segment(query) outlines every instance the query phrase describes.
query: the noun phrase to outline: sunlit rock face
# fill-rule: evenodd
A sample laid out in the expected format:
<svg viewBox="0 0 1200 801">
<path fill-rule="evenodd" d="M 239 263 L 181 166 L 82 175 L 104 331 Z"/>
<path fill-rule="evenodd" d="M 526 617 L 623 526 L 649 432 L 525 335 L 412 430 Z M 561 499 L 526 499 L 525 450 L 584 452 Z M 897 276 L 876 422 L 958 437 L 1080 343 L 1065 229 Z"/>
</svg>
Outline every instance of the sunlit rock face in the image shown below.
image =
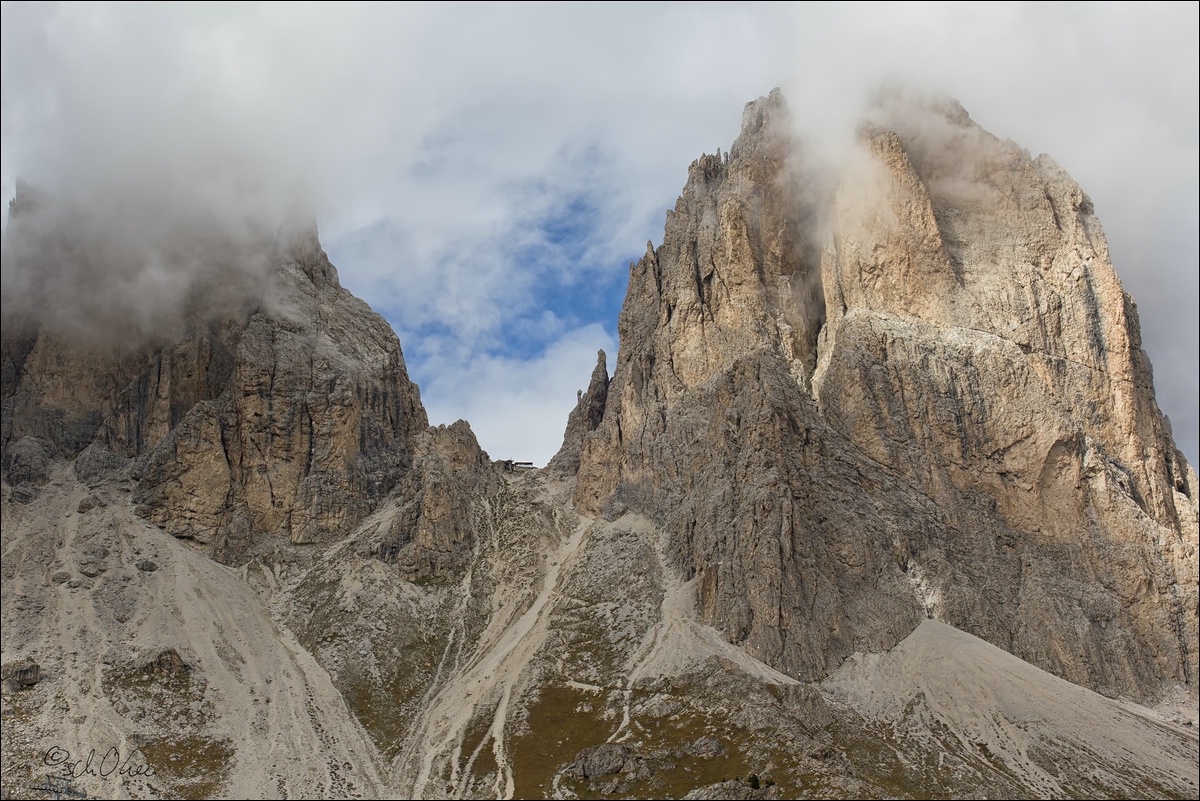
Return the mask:
<svg viewBox="0 0 1200 801">
<path fill-rule="evenodd" d="M 1048 670 L 1108 694 L 1154 699 L 1171 685 L 1194 683 L 1197 666 L 1197 486 L 1195 472 L 1175 447 L 1156 404 L 1132 299 L 1122 291 L 1089 199 L 1061 168 L 981 130 L 957 103 L 886 95 L 860 131 L 859 148 L 835 174 L 808 163 L 778 93 L 747 105 L 741 135 L 727 154 L 698 159 L 665 229 L 663 243 L 633 266 L 621 323 L 621 350 L 600 425 L 583 442 L 575 501 L 588 514 L 648 513 L 669 532 L 676 568 L 699 579 L 699 607 L 704 619 L 766 663 L 798 677 L 819 678 L 851 653 L 891 647 L 927 615 L 968 630 Z"/>
</svg>

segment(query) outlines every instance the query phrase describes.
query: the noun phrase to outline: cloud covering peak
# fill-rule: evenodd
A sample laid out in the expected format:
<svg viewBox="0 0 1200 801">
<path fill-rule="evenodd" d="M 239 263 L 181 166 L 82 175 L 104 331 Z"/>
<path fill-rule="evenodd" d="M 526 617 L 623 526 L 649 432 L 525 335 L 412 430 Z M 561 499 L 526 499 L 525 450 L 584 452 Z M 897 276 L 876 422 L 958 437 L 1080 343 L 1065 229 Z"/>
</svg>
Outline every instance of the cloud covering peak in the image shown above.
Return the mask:
<svg viewBox="0 0 1200 801">
<path fill-rule="evenodd" d="M 547 459 L 559 443 L 566 416 L 599 348 L 615 352 L 615 322 L 630 262 L 656 237 L 694 158 L 733 142 L 743 103 L 780 84 L 811 147 L 837 154 L 881 82 L 899 81 L 958 97 L 984 127 L 1035 152 L 1049 152 L 1089 192 L 1106 227 L 1117 270 L 1140 305 L 1160 399 L 1189 458 L 1197 457 L 1197 5 L 1099 6 L 1082 13 L 1072 4 L 735 4 L 532 5 L 330 4 L 4 4 L 3 8 L 3 191 L 11 199 L 18 175 L 114 225 L 126 224 L 150 241 L 187 218 L 268 231 L 299 209 L 314 214 L 344 283 L 395 325 L 435 423 L 466 416 L 493 457 Z M 544 424 L 514 426 L 513 408 Z"/>
</svg>

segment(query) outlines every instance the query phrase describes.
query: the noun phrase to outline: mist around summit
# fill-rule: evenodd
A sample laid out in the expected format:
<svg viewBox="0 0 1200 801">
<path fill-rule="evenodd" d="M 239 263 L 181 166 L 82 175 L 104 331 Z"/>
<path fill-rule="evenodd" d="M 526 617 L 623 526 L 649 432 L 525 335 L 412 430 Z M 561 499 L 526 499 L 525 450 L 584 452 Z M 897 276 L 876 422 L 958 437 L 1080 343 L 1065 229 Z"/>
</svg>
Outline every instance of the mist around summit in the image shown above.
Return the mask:
<svg viewBox="0 0 1200 801">
<path fill-rule="evenodd" d="M 565 417 L 583 378 L 568 367 L 600 349 L 617 350 L 616 320 L 631 262 L 648 239 L 656 241 L 684 174 L 680 165 L 728 145 L 744 100 L 781 84 L 794 107 L 810 159 L 840 164 L 880 84 L 897 83 L 956 97 L 989 129 L 1033 153 L 1048 152 L 1085 186 L 1102 216 L 1125 284 L 1144 312 L 1144 340 L 1157 368 L 1158 392 L 1184 450 L 1196 459 L 1196 52 L 1191 6 L 1115 7 L 1080 16 L 1071 5 L 808 8 L 768 5 L 718 10 L 678 5 L 627 9 L 617 18 L 596 7 L 535 14 L 529 8 L 475 9 L 466 18 L 432 5 L 404 9 L 138 9 L 113 6 L 4 5 L 3 170 L 5 201 L 21 179 L 74 208 L 80 224 L 122 244 L 114 254 L 122 264 L 113 281 L 91 280 L 92 307 L 143 292 L 150 299 L 162 298 L 161 311 L 135 309 L 129 320 L 132 329 L 153 328 L 177 308 L 172 296 L 191 282 L 163 260 L 187 264 L 186 246 L 165 243 L 165 232 L 187 226 L 222 226 L 235 242 L 273 232 L 284 219 L 315 220 L 347 286 L 383 313 L 403 341 L 434 420 L 469 419 L 496 456 L 533 457 L 543 464 L 557 448 L 558 431 L 537 421 Z M 120 248 L 151 252 L 131 259 Z"/>
</svg>

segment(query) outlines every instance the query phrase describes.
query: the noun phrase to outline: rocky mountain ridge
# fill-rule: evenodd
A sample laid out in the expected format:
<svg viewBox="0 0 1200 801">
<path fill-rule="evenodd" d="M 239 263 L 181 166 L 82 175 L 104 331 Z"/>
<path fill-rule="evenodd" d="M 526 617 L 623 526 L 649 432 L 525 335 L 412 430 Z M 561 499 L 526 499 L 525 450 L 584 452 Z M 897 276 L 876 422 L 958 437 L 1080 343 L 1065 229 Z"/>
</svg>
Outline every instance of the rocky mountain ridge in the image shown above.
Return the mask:
<svg viewBox="0 0 1200 801">
<path fill-rule="evenodd" d="M 1171 683 L 1191 684 L 1196 673 L 1196 478 L 1162 426 L 1131 299 L 1121 290 L 1087 196 L 1045 156 L 1035 160 L 977 128 L 959 107 L 880 109 L 897 131 L 872 125 L 863 130 L 864 158 L 841 178 L 824 226 L 783 186 L 804 165 L 778 93 L 748 106 L 742 134 L 727 156 L 694 162 L 661 244 L 633 267 L 621 323 L 622 349 L 601 422 L 584 440 L 575 498 L 584 512 L 610 517 L 632 508 L 670 529 L 678 569 L 700 577 L 703 617 L 758 658 L 793 675 L 817 679 L 852 653 L 888 649 L 930 614 L 976 634 L 1052 672 L 1106 693 L 1151 698 Z M 1064 601 L 1061 586 L 1080 575 L 1088 575 Z"/>
<path fill-rule="evenodd" d="M 886 96 L 862 128 L 859 153 L 830 183 L 796 138 L 780 93 L 747 104 L 741 134 L 727 153 L 696 160 L 659 245 L 631 267 L 613 376 L 603 352 L 567 423 L 562 450 L 544 470 L 512 473 L 483 453 L 466 423 L 431 428 L 393 332 L 379 316 L 344 290 L 311 229 L 258 243 L 232 283 L 238 303 L 190 301 L 180 326 L 118 349 L 6 312 L 3 341 L 3 540 L 4 788 L 23 794 L 47 768 L 47 749 L 116 751 L 149 770 L 72 775 L 90 794 L 107 796 L 712 797 L 1127 794 L 1190 797 L 1197 787 L 1197 481 L 1158 412 L 1132 300 L 1122 291 L 1089 200 L 1059 167 L 983 132 L 956 103 Z M 14 205 L 10 236 L 26 235 L 21 258 L 87 258 L 88 249 L 41 242 L 36 203 Z M 1020 700 L 1066 694 L 1074 701 L 1041 718 Z"/>
</svg>

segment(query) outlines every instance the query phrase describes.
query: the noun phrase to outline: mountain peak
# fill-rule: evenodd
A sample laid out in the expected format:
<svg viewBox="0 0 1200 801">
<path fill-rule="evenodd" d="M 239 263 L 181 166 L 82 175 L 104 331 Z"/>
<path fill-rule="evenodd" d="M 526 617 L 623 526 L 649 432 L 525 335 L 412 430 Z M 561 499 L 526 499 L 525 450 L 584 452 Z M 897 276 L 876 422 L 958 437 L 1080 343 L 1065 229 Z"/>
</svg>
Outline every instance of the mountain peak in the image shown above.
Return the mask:
<svg viewBox="0 0 1200 801">
<path fill-rule="evenodd" d="M 781 121 L 785 122 L 790 121 L 790 112 L 785 98 L 781 88 L 777 87 L 772 89 L 769 93 L 745 104 L 742 118 L 741 135 L 751 135 Z"/>
<path fill-rule="evenodd" d="M 861 158 L 850 163 L 828 195 L 807 193 L 796 141 L 778 123 L 785 108 L 776 94 L 748 105 L 742 133 L 725 163 L 699 163 L 667 222 L 662 246 L 635 267 L 621 318 L 621 346 L 601 424 L 584 438 L 575 497 L 583 512 L 613 519 L 630 512 L 646 515 L 666 532 L 677 564 L 697 585 L 704 620 L 766 662 L 792 675 L 814 679 L 855 650 L 889 647 L 921 617 L 930 615 L 983 637 L 1046 670 L 1102 692 L 1151 698 L 1196 674 L 1196 646 L 1141 652 L 1129 642 L 1159 642 L 1163 632 L 1187 625 L 1187 643 L 1196 642 L 1195 624 L 1176 617 L 1195 595 L 1196 474 L 1173 444 L 1154 399 L 1133 306 L 1121 288 L 1086 195 L 1062 172 L 981 130 L 956 102 L 892 93 L 868 130 Z M 1119 608 L 1122 634 L 1080 634 L 1078 606 L 1039 617 L 1037 626 L 1014 633 L 1008 621 L 1021 596 L 1056 597 L 1077 571 L 1058 548 L 1063 540 L 1088 543 L 1083 559 L 1109 575 L 1087 591 Z M 1127 569 L 1110 562 L 1115 549 L 1157 561 L 1161 542 L 1176 542 L 1162 568 L 1137 574 L 1175 601 L 1128 607 L 1106 587 Z M 836 628 L 806 612 L 814 602 L 839 610 Z M 1029 559 L 1045 567 L 1035 575 L 1024 570 Z M 801 568 L 797 554 L 822 554 Z M 805 587 L 826 587 L 821 601 Z"/>
<path fill-rule="evenodd" d="M 3 570 L 4 787 L 40 782 L 46 755 L 137 742 L 116 776 L 79 775 L 77 789 L 96 796 L 706 797 L 907 797 L 915 794 L 1103 797 L 1195 795 L 1199 484 L 1157 407 L 1132 300 L 1123 292 L 1090 201 L 1062 169 L 982 131 L 956 103 L 899 97 L 874 113 L 840 173 L 808 162 L 779 91 L 748 104 L 734 145 L 693 163 L 658 246 L 631 266 L 613 373 L 600 350 L 550 466 L 490 461 L 465 422 L 432 428 L 387 322 L 343 289 L 308 220 L 236 241 L 206 236 L 125 241 L 100 225 L 27 238 L 5 263 L 4 301 L 19 297 L 10 269 L 62 308 L 101 310 L 89 323 L 106 336 L 71 337 L 43 305 L 35 327 L 1 329 L 0 503 Z M 151 337 L 125 338 L 117 324 L 156 298 L 174 299 Z M 25 193 L 14 207 L 29 221 L 46 212 Z M 1040 717 L 1028 698 L 1070 699 Z M 1134 705 L 1167 700 L 1171 718 Z M 63 276 L 93 279 L 83 293 Z M 211 232 L 210 217 L 183 227 Z"/>
</svg>

